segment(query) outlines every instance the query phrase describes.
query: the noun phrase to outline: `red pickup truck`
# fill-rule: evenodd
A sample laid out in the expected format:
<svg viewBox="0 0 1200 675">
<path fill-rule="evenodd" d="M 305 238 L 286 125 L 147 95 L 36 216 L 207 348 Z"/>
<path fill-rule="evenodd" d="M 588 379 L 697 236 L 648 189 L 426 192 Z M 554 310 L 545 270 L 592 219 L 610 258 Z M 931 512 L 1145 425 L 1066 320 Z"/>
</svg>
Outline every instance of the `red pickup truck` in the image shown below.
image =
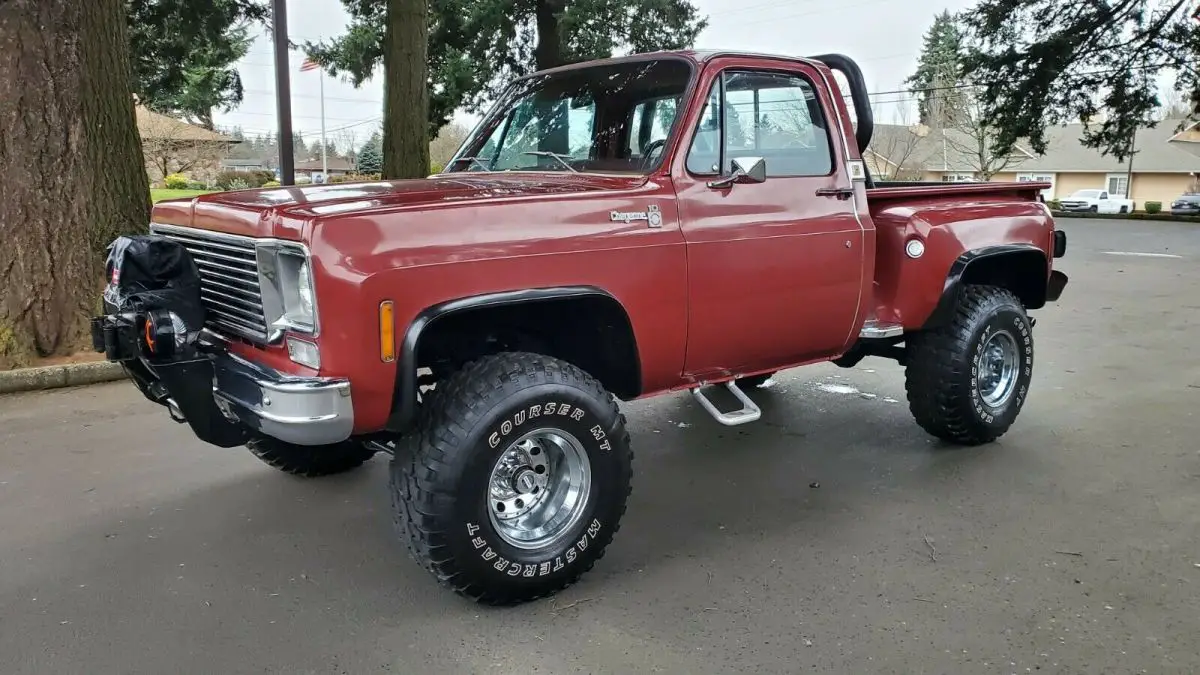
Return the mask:
<svg viewBox="0 0 1200 675">
<path fill-rule="evenodd" d="M 536 73 L 513 82 L 442 173 L 423 179 L 236 191 L 158 203 L 148 235 L 119 239 L 110 250 L 106 313 L 92 320 L 96 348 L 122 364 L 141 391 L 210 445 L 247 448 L 267 463 L 289 473 L 314 477 L 353 469 L 379 452 L 390 454 L 393 503 L 398 530 L 416 559 L 444 584 L 483 603 L 513 603 L 543 596 L 575 582 L 602 554 L 617 530 L 631 486 L 631 443 L 618 403 L 687 389 L 720 425 L 751 423 L 762 413 L 741 388 L 762 382 L 774 372 L 821 361 L 851 368 L 866 356 L 893 358 L 905 366 L 909 405 L 918 425 L 948 443 L 990 443 L 1012 426 L 1029 392 L 1034 356 L 1031 312 L 1059 298 L 1068 280 L 1052 263 L 1067 247 L 1034 183 L 943 184 L 875 182 L 863 157 L 874 130 L 863 77 L 854 62 L 840 54 L 806 58 L 683 50 L 602 60 Z M 711 399 L 712 387 L 726 388 L 742 407 L 723 410 Z M 846 76 L 853 117 L 833 73 Z"/>
</svg>

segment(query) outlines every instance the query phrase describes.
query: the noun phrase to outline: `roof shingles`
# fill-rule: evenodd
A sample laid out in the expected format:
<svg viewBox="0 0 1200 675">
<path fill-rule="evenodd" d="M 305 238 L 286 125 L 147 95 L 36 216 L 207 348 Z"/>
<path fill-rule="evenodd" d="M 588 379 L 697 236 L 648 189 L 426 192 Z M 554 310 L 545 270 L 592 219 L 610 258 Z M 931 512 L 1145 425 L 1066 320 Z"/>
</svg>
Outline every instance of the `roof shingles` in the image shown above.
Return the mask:
<svg viewBox="0 0 1200 675">
<path fill-rule="evenodd" d="M 940 131 L 933 130 L 913 140 L 914 131 L 908 127 L 896 125 L 877 125 L 870 150 L 891 162 L 899 161 L 888 155 L 901 156 L 909 151 L 904 167 L 929 171 L 971 172 L 978 170 L 978 160 L 959 150 L 971 146 L 968 137 L 954 130 L 946 131 L 951 143 L 943 143 Z M 1006 171 L 1033 172 L 1120 172 L 1128 170 L 1128 160 L 1123 162 L 1082 145 L 1083 124 L 1046 128 L 1047 147 L 1045 155 L 1039 156 L 1020 147 L 1014 150 L 1015 160 L 1006 167 Z M 1174 121 L 1165 121 L 1155 128 L 1139 130 L 1135 138 L 1134 172 L 1153 173 L 1200 173 L 1200 141 L 1178 133 Z"/>
</svg>

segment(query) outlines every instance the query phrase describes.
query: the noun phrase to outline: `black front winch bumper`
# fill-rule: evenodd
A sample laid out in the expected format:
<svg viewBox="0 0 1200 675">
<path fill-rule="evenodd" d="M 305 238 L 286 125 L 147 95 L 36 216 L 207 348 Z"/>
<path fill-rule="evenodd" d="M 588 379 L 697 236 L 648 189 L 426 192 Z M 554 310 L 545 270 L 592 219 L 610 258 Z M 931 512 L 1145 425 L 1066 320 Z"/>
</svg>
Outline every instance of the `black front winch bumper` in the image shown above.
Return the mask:
<svg viewBox="0 0 1200 675">
<path fill-rule="evenodd" d="M 213 384 L 215 377 L 214 358 L 198 348 L 185 355 L 167 357 L 154 355 L 155 341 L 166 344 L 167 336 L 154 333 L 153 319 L 142 312 L 126 312 L 101 316 L 92 319 L 93 347 L 110 361 L 117 362 L 146 398 L 155 403 L 165 406 L 176 421 L 188 424 L 199 439 L 220 447 L 233 447 L 244 444 L 249 440 L 247 427 L 228 418 L 218 406 L 213 393 Z"/>
<path fill-rule="evenodd" d="M 118 238 L 111 247 L 106 270 L 111 280 L 104 293 L 104 315 L 92 319 L 93 347 L 110 361 L 120 363 L 131 380 L 148 399 L 166 407 L 175 421 L 188 424 L 199 439 L 221 447 L 236 447 L 261 434 L 299 445 L 327 445 L 347 440 L 354 429 L 349 381 L 343 379 L 298 377 L 255 364 L 232 354 L 224 340 L 204 329 L 206 318 L 201 275 L 187 248 L 178 243 L 154 234 Z"/>
<path fill-rule="evenodd" d="M 175 421 L 188 424 L 199 439 L 222 448 L 244 445 L 253 435 L 264 435 L 298 445 L 327 445 L 344 441 L 352 435 L 354 418 L 349 381 L 341 378 L 297 377 L 248 361 L 229 352 L 219 340 L 200 340 L 194 353 L 180 359 L 155 356 L 147 339 L 147 317 L 134 313 L 107 315 L 93 319 L 93 347 L 124 367 L 126 373 L 146 398 L 167 408 Z M 159 332 L 156 343 L 161 346 L 166 336 Z M 152 323 L 149 335 L 155 336 Z"/>
</svg>

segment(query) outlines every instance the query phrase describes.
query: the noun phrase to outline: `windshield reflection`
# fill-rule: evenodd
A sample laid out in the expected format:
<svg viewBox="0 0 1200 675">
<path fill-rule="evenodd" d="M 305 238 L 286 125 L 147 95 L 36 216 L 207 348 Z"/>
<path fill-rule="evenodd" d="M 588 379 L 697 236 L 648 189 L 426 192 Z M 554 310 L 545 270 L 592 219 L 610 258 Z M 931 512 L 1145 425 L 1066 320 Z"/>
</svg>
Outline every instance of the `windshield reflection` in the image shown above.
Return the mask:
<svg viewBox="0 0 1200 675">
<path fill-rule="evenodd" d="M 656 169 L 662 160 L 663 150 L 677 120 L 682 99 L 692 76 L 692 65 L 682 58 L 667 58 L 603 64 L 533 76 L 513 84 L 498 107 L 475 130 L 446 169 L 446 173 L 524 171 L 586 172 L 644 175 Z"/>
</svg>

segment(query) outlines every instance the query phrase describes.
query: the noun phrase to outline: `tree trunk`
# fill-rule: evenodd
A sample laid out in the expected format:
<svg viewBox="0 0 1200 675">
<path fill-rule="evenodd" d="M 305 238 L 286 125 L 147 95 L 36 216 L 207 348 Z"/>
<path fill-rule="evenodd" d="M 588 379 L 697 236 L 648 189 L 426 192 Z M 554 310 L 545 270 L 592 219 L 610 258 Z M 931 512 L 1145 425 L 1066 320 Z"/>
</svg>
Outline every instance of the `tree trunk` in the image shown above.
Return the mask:
<svg viewBox="0 0 1200 675">
<path fill-rule="evenodd" d="M 562 37 L 559 28 L 559 17 L 565 9 L 565 0 L 538 0 L 536 8 L 536 24 L 538 36 L 538 42 L 535 48 L 535 62 L 537 70 L 544 70 L 565 64 L 562 54 Z"/>
<path fill-rule="evenodd" d="M 385 94 L 382 179 L 424 178 L 430 174 L 428 126 L 429 86 L 427 72 L 428 12 L 426 0 L 388 0 L 384 52 Z"/>
<path fill-rule="evenodd" d="M 0 369 L 25 364 L 33 357 L 68 353 L 86 344 L 89 316 L 95 312 L 102 281 L 103 248 L 115 235 L 146 229 L 149 218 L 148 182 L 134 112 L 123 0 L 6 0 L 0 7 L 0 174 L 6 178 L 0 205 L 0 286 L 5 290 L 0 307 Z"/>
</svg>

